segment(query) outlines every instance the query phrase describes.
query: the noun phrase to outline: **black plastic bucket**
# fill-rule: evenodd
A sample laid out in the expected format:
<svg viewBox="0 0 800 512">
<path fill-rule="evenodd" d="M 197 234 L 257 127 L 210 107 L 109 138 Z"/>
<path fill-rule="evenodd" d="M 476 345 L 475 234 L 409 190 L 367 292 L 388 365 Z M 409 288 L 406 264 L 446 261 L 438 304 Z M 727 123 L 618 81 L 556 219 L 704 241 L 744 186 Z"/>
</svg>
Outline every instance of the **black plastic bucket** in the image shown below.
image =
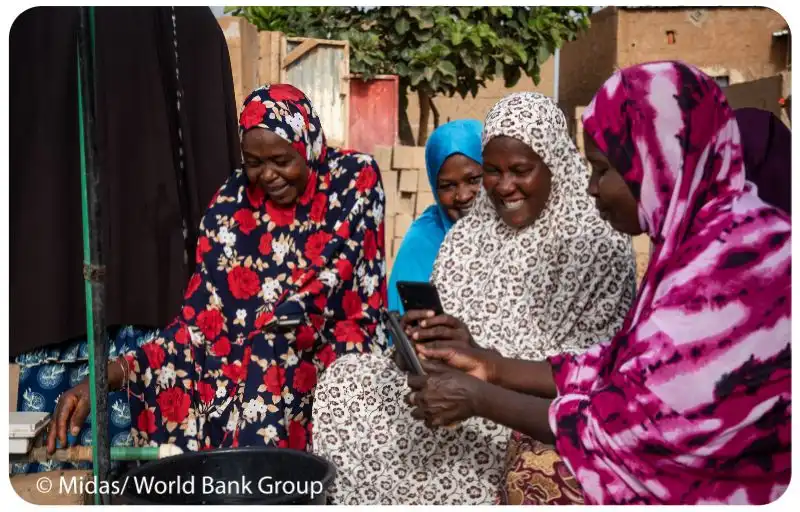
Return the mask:
<svg viewBox="0 0 800 512">
<path fill-rule="evenodd" d="M 187 453 L 147 463 L 128 472 L 121 480 L 124 490 L 118 500 L 119 504 L 144 505 L 214 505 L 218 504 L 239 505 L 276 505 L 299 504 L 322 505 L 326 503 L 326 492 L 336 476 L 335 466 L 323 458 L 298 450 L 261 447 L 244 447 Z"/>
</svg>

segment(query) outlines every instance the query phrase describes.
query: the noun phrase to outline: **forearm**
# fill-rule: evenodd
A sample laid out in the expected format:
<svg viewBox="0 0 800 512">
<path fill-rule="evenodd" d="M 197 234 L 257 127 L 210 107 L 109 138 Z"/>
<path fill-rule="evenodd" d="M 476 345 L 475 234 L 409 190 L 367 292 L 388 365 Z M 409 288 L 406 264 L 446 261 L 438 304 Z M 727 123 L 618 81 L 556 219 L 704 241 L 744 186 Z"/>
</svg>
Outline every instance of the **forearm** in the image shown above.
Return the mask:
<svg viewBox="0 0 800 512">
<path fill-rule="evenodd" d="M 543 443 L 554 444 L 555 439 L 549 425 L 548 416 L 551 400 L 514 391 L 491 384 L 482 382 L 475 401 L 475 414 L 527 435 Z"/>
<path fill-rule="evenodd" d="M 517 359 L 501 358 L 495 364 L 492 379 L 492 383 L 505 389 L 548 399 L 553 399 L 558 395 L 550 364 L 545 361 L 529 361 Z"/>
</svg>

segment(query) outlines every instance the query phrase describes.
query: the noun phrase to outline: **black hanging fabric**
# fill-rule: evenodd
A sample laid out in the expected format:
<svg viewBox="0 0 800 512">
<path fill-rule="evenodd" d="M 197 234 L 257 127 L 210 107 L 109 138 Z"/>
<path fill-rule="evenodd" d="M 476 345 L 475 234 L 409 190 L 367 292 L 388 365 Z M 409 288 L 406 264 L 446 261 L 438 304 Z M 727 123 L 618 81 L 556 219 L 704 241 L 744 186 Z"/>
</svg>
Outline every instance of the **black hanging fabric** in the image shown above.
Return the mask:
<svg viewBox="0 0 800 512">
<path fill-rule="evenodd" d="M 102 168 L 103 240 L 106 264 L 106 324 L 162 327 L 178 314 L 185 282 L 193 267 L 197 224 L 210 198 L 240 161 L 232 75 L 225 37 L 212 13 L 207 7 L 96 7 L 96 48 L 98 148 Z M 66 7 L 38 7 L 21 13 L 10 31 L 10 338 L 10 356 L 83 335 L 87 331 L 83 283 L 76 60 L 78 9 Z"/>
</svg>

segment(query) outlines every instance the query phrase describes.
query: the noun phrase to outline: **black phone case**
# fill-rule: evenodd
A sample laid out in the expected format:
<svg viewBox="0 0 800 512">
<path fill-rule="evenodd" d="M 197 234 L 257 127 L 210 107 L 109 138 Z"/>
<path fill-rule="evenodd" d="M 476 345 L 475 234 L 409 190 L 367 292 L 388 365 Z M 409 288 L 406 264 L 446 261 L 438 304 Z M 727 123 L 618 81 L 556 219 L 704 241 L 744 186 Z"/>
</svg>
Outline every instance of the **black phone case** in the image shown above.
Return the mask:
<svg viewBox="0 0 800 512">
<path fill-rule="evenodd" d="M 406 363 L 411 372 L 417 375 L 423 375 L 425 374 L 412 343 L 408 338 L 402 328 L 400 321 L 400 316 L 398 312 L 394 311 L 390 311 L 386 313 L 387 324 L 396 348 Z"/>
<path fill-rule="evenodd" d="M 405 311 L 416 310 L 431 310 L 437 315 L 445 314 L 440 300 L 438 292 L 434 285 L 428 282 L 399 281 L 397 284 L 397 289 Z"/>
</svg>

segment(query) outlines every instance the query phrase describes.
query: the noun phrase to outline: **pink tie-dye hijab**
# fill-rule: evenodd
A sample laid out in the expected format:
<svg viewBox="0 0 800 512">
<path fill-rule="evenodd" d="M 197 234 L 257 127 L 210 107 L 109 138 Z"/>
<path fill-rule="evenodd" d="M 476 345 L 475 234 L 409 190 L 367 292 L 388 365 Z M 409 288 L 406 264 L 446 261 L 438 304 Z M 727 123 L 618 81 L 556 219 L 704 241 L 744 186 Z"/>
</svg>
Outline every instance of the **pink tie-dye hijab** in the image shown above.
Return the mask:
<svg viewBox="0 0 800 512">
<path fill-rule="evenodd" d="M 620 332 L 611 340 L 579 356 L 561 355 L 551 359 L 559 393 L 550 410 L 550 422 L 557 439 L 557 448 L 583 487 L 587 503 L 727 503 L 760 504 L 776 500 L 788 486 L 790 475 L 790 408 L 791 230 L 788 216 L 763 202 L 746 183 L 739 130 L 732 110 L 715 82 L 692 66 L 675 62 L 659 62 L 630 67 L 611 76 L 584 112 L 584 129 L 628 183 L 639 204 L 640 223 L 653 241 L 651 260 L 636 301 Z"/>
</svg>

